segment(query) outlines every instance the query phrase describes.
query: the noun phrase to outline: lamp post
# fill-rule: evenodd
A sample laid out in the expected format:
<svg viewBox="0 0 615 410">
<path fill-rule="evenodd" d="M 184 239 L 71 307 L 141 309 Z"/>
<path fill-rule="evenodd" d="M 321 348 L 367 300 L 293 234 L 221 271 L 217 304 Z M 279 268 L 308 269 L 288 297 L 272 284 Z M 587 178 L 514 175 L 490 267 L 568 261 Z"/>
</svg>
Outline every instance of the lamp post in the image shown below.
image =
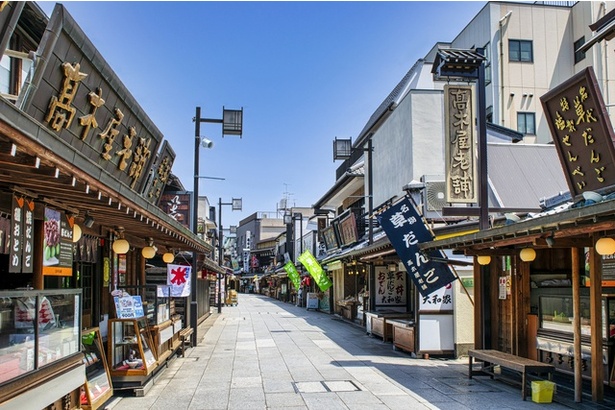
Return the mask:
<svg viewBox="0 0 615 410">
<path fill-rule="evenodd" d="M 209 123 L 219 123 L 223 124 L 223 135 L 237 135 L 242 136 L 243 110 L 228 110 L 223 107 L 223 119 L 201 118 L 201 107 L 196 107 L 196 112 L 193 120 L 195 123 L 195 140 L 194 163 L 194 172 L 192 214 L 192 219 L 191 223 L 193 232 L 198 237 L 198 212 L 199 190 L 199 147 L 212 148 L 213 144 L 211 141 L 205 138 L 201 139 L 200 132 L 200 125 L 202 122 Z M 190 312 L 190 325 L 194 330 L 192 337 L 193 346 L 197 344 L 197 335 L 198 307 L 197 288 L 198 256 L 196 251 L 194 251 L 192 257 L 191 295 Z"/>
<path fill-rule="evenodd" d="M 242 198 L 233 198 L 230 203 L 222 203 L 222 199 L 219 198 L 218 210 L 219 224 L 219 231 L 218 252 L 219 264 L 223 267 L 223 238 L 222 215 L 222 206 L 225 205 L 232 206 L 232 210 L 242 210 Z M 218 313 L 221 313 L 222 303 L 221 280 L 224 274 L 217 274 L 218 286 Z"/>
</svg>

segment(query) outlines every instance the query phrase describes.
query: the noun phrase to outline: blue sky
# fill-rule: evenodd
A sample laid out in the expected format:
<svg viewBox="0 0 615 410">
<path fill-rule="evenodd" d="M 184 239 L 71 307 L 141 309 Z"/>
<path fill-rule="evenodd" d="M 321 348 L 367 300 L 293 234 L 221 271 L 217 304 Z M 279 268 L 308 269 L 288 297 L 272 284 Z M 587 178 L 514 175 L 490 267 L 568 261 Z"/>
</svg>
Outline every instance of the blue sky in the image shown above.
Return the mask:
<svg viewBox="0 0 615 410">
<path fill-rule="evenodd" d="M 243 212 L 223 208 L 223 226 L 236 225 L 242 219 L 260 210 L 275 215 L 277 205 L 286 195 L 293 206 L 312 206 L 335 184 L 335 170 L 340 164 L 332 159 L 332 142 L 335 137 L 355 139 L 373 112 L 418 59 L 424 57 L 437 41 L 451 41 L 484 6 L 485 2 L 150 2 L 94 2 L 71 1 L 62 3 L 174 148 L 177 156 L 172 172 L 180 178 L 187 190 L 192 190 L 194 170 L 194 118 L 196 106 L 201 106 L 202 117 L 221 118 L 223 108 L 244 109 L 243 138 L 222 135 L 220 124 L 201 123 L 201 135 L 214 141 L 213 149 L 201 149 L 199 176 L 224 177 L 224 181 L 201 179 L 199 193 L 208 197 L 213 204 L 243 197 Z M 49 16 L 55 2 L 37 2 Z"/>
</svg>

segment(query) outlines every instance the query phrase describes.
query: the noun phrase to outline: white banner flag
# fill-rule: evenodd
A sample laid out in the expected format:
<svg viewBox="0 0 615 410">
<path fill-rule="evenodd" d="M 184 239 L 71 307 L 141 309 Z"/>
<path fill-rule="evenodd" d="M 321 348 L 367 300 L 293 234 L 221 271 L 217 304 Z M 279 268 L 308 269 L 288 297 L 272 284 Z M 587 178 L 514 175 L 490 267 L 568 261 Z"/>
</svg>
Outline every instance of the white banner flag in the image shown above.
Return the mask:
<svg viewBox="0 0 615 410">
<path fill-rule="evenodd" d="M 167 283 L 170 287 L 170 296 L 175 297 L 185 297 L 190 296 L 191 290 L 191 266 L 167 264 Z"/>
</svg>

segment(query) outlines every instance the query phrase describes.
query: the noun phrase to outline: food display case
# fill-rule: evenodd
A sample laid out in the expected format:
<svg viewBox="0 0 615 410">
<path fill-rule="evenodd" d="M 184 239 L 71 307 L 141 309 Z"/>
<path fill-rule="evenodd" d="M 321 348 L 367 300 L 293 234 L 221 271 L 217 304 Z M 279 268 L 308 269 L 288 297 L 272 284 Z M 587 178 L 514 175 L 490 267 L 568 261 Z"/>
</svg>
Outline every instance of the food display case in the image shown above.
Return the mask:
<svg viewBox="0 0 615 410">
<path fill-rule="evenodd" d="M 546 295 L 539 298 L 539 307 L 538 316 L 539 326 L 536 339 L 539 361 L 552 364 L 560 371 L 573 374 L 574 354 L 573 343 L 574 339 L 573 320 L 573 299 L 571 295 Z M 613 383 L 614 374 L 615 338 L 615 295 L 603 295 L 602 300 L 602 331 L 603 345 L 602 364 L 604 368 L 605 383 Z M 580 296 L 580 326 L 581 340 L 582 374 L 584 378 L 591 378 L 591 350 L 590 299 L 586 296 Z"/>
<path fill-rule="evenodd" d="M 65 358 L 79 354 L 81 349 L 80 337 L 81 333 L 81 290 L 65 290 L 37 291 L 32 290 L 14 291 L 0 291 L 0 384 L 5 383 L 29 373 L 35 373 L 39 368 L 56 363 Z"/>
<path fill-rule="evenodd" d="M 411 319 L 412 315 L 406 312 L 401 312 L 389 310 L 384 311 L 366 312 L 364 314 L 366 318 L 366 332 L 371 335 L 375 335 L 381 337 L 384 341 L 388 341 L 392 340 L 393 333 L 393 329 L 391 324 L 386 321 L 389 319 L 395 319 L 400 318 Z"/>
<path fill-rule="evenodd" d="M 392 334 L 393 344 L 395 349 L 401 349 L 408 352 L 415 352 L 415 324 L 414 320 L 407 318 L 391 318 L 386 320 L 392 327 Z"/>
<path fill-rule="evenodd" d="M 84 356 L 83 361 L 86 366 L 86 383 L 83 385 L 80 397 L 80 401 L 82 409 L 96 409 L 103 405 L 113 394 L 112 385 L 102 341 L 98 327 L 83 331 L 82 340 L 82 351 Z"/>
<path fill-rule="evenodd" d="M 147 321 L 145 317 L 133 319 L 110 319 L 108 334 L 108 357 L 109 369 L 114 388 L 137 387 L 146 383 L 159 363 L 152 348 L 152 340 L 147 328 Z"/>
</svg>

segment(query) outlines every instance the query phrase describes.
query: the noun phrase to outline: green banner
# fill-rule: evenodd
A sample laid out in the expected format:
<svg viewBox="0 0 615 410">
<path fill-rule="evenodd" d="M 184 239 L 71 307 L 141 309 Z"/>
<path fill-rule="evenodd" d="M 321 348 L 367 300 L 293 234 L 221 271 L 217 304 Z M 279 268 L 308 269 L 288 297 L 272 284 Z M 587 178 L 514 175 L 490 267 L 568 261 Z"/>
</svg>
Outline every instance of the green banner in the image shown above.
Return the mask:
<svg viewBox="0 0 615 410">
<path fill-rule="evenodd" d="M 304 266 L 310 274 L 314 279 L 320 290 L 324 292 L 332 286 L 332 284 L 328 277 L 320 265 L 312 254 L 307 250 L 300 255 L 298 259 Z"/>
<path fill-rule="evenodd" d="M 294 285 L 297 290 L 300 288 L 300 276 L 295 266 L 291 260 L 284 265 L 284 268 Z"/>
</svg>

